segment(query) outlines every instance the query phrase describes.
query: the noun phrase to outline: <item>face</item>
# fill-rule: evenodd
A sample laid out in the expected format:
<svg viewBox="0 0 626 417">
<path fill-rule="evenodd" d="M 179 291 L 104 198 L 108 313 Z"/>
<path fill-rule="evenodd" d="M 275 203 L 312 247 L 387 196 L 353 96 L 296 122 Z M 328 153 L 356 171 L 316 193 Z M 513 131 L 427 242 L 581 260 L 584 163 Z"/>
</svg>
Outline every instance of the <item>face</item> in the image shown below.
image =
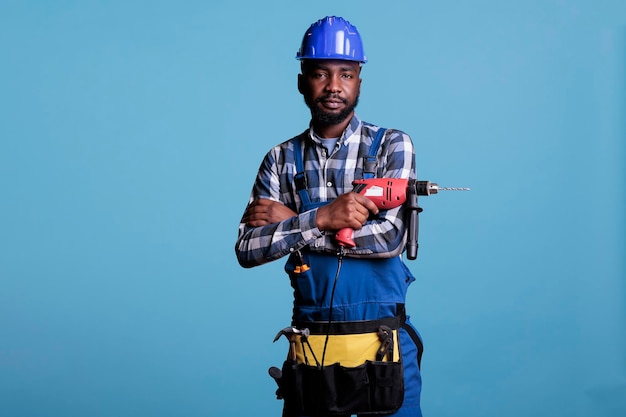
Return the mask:
<svg viewBox="0 0 626 417">
<path fill-rule="evenodd" d="M 308 60 L 303 62 L 302 73 L 298 77 L 298 88 L 311 112 L 313 121 L 323 125 L 333 125 L 342 123 L 352 115 L 357 104 L 360 93 L 360 67 L 359 62 L 338 60 Z"/>
</svg>

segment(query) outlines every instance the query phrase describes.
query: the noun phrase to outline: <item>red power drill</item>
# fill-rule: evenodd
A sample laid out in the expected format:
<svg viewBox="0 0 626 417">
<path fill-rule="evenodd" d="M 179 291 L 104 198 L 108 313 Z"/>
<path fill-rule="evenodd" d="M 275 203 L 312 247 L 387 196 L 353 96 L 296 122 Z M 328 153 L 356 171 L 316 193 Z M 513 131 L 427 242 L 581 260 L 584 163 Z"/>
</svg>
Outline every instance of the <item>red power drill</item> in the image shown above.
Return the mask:
<svg viewBox="0 0 626 417">
<path fill-rule="evenodd" d="M 408 217 L 407 228 L 408 233 L 406 246 L 408 259 L 416 259 L 417 254 L 418 214 L 422 210 L 417 204 L 417 195 L 427 196 L 437 193 L 440 189 L 438 184 L 427 181 L 420 181 L 401 178 L 373 178 L 352 181 L 354 186 L 353 191 L 368 198 L 380 209 L 393 209 L 407 202 Z M 356 246 L 353 237 L 354 230 L 349 228 L 342 228 L 336 234 L 336 240 L 340 246 L 352 248 Z M 440 188 L 446 190 L 470 190 L 465 188 Z"/>
</svg>

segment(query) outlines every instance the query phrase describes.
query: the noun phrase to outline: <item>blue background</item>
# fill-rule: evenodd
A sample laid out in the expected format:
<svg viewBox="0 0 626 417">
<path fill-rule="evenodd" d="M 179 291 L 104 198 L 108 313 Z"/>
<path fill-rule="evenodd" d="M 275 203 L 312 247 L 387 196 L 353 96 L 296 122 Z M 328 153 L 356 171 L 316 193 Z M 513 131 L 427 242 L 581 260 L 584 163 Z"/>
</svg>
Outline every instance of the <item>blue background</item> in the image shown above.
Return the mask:
<svg viewBox="0 0 626 417">
<path fill-rule="evenodd" d="M 275 332 L 289 323 L 291 294 L 281 261 L 248 271 L 238 267 L 233 250 L 239 221 L 261 158 L 271 146 L 304 130 L 310 116 L 295 87 L 298 64 L 294 57 L 304 31 L 317 19 L 332 14 L 344 16 L 361 30 L 367 56 L 358 115 L 369 122 L 404 130 L 414 138 L 419 177 L 446 186 L 470 186 L 471 193 L 444 193 L 421 199 L 420 255 L 409 265 L 419 279 L 409 291 L 409 313 L 425 339 L 423 409 L 426 416 L 523 416 L 614 417 L 626 415 L 625 157 L 626 121 L 626 4 L 622 1 L 315 1 L 6 1 L 0 5 L 0 416 L 279 416 L 280 406 L 266 368 L 283 362 L 286 343 L 271 344 Z"/>
</svg>

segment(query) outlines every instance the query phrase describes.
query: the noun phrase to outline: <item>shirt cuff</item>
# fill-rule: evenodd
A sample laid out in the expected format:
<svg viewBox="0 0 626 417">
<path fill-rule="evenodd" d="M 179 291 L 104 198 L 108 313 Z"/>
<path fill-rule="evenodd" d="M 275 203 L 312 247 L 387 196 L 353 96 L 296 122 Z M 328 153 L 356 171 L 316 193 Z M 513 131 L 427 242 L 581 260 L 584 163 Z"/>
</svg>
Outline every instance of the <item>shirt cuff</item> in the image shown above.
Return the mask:
<svg viewBox="0 0 626 417">
<path fill-rule="evenodd" d="M 298 216 L 299 218 L 300 228 L 303 240 L 310 243 L 323 236 L 323 233 L 317 227 L 316 220 L 316 216 L 317 210 L 313 209 L 303 213 Z"/>
</svg>

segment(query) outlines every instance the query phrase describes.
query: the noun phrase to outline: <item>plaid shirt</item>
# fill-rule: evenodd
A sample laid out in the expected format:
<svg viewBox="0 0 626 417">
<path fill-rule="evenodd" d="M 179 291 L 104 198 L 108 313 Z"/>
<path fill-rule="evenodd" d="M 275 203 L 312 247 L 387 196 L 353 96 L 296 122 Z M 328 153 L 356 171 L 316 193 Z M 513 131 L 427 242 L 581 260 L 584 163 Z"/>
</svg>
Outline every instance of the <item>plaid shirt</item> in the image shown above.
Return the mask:
<svg viewBox="0 0 626 417">
<path fill-rule="evenodd" d="M 294 178 L 296 171 L 294 155 L 294 141 L 302 139 L 303 159 L 308 191 L 312 202 L 330 202 L 342 194 L 352 190 L 352 180 L 363 178 L 363 159 L 368 153 L 378 127 L 361 121 L 355 114 L 330 155 L 324 146 L 314 137 L 312 127 L 295 137 L 276 146 L 267 153 L 260 167 L 248 204 L 257 199 L 263 198 L 280 202 L 299 214 L 289 219 L 274 224 L 253 228 L 240 223 L 239 234 L 235 249 L 239 263 L 245 267 L 252 267 L 275 260 L 308 246 L 311 251 L 336 253 L 338 249 L 333 233 L 325 233 L 316 227 L 316 209 L 301 212 L 301 201 L 295 187 Z M 363 228 L 354 232 L 355 248 L 347 250 L 347 256 L 382 258 L 397 256 L 403 252 L 405 241 L 404 210 L 399 208 L 382 211 L 374 218 L 368 221 Z M 415 179 L 414 148 L 410 137 L 402 131 L 388 129 L 379 148 L 376 177 Z"/>
</svg>

